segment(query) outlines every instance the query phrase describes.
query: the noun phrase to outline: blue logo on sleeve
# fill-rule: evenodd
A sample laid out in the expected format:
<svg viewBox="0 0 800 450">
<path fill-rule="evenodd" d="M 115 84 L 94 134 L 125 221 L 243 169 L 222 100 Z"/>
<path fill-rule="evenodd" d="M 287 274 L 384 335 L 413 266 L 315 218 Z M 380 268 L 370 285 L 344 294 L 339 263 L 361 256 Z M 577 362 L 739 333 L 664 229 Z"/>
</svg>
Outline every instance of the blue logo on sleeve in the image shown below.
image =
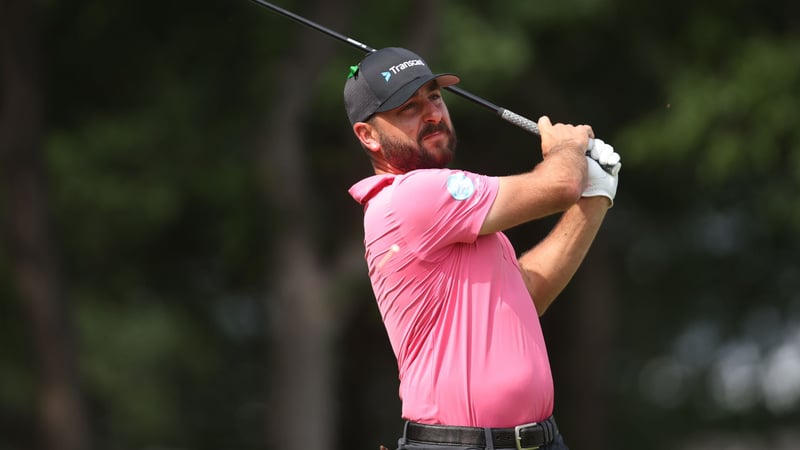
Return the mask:
<svg viewBox="0 0 800 450">
<path fill-rule="evenodd" d="M 464 174 L 465 173 L 455 173 L 449 176 L 447 180 L 447 187 L 448 191 L 454 199 L 459 201 L 467 199 L 475 192 L 474 182 Z"/>
</svg>

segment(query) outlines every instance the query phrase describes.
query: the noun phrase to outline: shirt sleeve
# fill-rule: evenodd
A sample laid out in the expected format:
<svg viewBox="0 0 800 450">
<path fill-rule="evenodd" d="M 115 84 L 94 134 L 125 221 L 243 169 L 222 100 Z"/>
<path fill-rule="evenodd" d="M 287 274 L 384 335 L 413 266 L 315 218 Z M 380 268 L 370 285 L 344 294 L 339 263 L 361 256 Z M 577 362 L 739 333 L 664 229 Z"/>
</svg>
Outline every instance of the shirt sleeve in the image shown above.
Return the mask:
<svg viewBox="0 0 800 450">
<path fill-rule="evenodd" d="M 443 247 L 458 243 L 470 243 L 475 241 L 497 194 L 499 183 L 498 178 L 462 171 L 439 169 L 415 171 L 411 172 L 396 184 L 391 203 L 404 238 L 422 258 Z"/>
</svg>

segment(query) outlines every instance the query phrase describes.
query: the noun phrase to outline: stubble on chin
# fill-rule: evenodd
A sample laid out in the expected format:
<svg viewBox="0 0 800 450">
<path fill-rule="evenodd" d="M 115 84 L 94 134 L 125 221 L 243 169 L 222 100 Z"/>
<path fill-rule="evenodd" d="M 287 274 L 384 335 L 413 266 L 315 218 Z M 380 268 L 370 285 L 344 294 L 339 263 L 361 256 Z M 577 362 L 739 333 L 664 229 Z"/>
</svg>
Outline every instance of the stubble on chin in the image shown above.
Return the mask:
<svg viewBox="0 0 800 450">
<path fill-rule="evenodd" d="M 419 169 L 444 168 L 453 160 L 457 141 L 454 131 L 445 125 L 444 127 L 428 127 L 420 132 L 420 137 L 416 142 L 409 140 L 402 141 L 398 139 L 382 136 L 380 139 L 385 158 L 394 167 L 403 172 Z M 438 131 L 445 132 L 445 139 L 439 139 L 435 142 L 425 142 L 424 138 L 430 134 Z"/>
</svg>

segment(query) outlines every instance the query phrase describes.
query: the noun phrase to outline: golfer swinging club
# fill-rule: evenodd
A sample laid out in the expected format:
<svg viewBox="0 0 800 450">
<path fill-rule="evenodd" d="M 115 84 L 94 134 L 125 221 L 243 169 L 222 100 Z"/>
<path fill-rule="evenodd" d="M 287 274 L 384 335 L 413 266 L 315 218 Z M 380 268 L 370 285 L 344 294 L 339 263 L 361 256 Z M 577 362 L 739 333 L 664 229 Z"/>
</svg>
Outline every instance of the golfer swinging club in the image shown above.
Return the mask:
<svg viewBox="0 0 800 450">
<path fill-rule="evenodd" d="M 405 48 L 386 48 L 367 54 L 357 66 L 352 66 L 344 87 L 344 102 L 353 131 L 372 162 L 375 174 L 350 187 L 349 194 L 364 207 L 365 254 L 372 286 L 398 364 L 404 426 L 397 448 L 410 450 L 511 449 L 567 450 L 553 417 L 554 387 L 539 318 L 567 284 L 583 260 L 616 194 L 620 159 L 611 146 L 595 138 L 589 125 L 552 124 L 546 115 L 538 119 L 543 160 L 525 174 L 496 177 L 445 168 L 453 160 L 457 137 L 440 90 L 461 80 L 453 74 L 433 74 L 422 58 Z M 517 225 L 558 213 L 563 214 L 548 236 L 517 259 L 515 251 L 503 231 Z"/>
</svg>

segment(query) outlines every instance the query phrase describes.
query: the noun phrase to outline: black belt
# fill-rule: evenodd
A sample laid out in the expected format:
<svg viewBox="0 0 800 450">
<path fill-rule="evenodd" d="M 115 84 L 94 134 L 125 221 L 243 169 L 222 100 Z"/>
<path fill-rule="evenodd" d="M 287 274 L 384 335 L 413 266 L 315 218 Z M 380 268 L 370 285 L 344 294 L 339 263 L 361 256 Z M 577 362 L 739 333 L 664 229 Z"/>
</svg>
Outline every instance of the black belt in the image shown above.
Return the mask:
<svg viewBox="0 0 800 450">
<path fill-rule="evenodd" d="M 492 443 L 494 448 L 505 449 L 533 450 L 551 443 L 558 434 L 558 429 L 552 416 L 542 422 L 520 425 L 513 428 L 491 428 Z M 405 437 L 410 441 L 421 443 L 487 447 L 485 428 L 435 425 L 430 425 L 411 422 L 407 422 Z"/>
</svg>

